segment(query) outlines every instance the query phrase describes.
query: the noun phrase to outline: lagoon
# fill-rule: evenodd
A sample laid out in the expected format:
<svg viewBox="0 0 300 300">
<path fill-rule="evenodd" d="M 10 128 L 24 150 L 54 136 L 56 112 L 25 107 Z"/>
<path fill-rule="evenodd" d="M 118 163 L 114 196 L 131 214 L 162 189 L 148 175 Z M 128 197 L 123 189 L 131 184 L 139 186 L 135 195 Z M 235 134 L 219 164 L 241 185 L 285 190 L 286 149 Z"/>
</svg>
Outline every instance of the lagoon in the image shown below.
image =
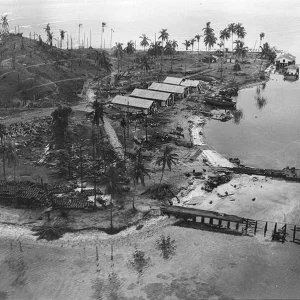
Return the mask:
<svg viewBox="0 0 300 300">
<path fill-rule="evenodd" d="M 265 84 L 241 90 L 236 98 L 237 102 L 237 110 L 242 112 L 242 116 L 239 120 L 235 118 L 225 123 L 212 120 L 208 121 L 204 131 L 208 144 L 212 145 L 214 149 L 228 158 L 237 157 L 240 159 L 242 164 L 255 167 L 281 169 L 287 166 L 300 168 L 300 85 L 299 81 L 283 81 L 283 75 L 277 73 L 271 74 L 270 81 Z"/>
</svg>

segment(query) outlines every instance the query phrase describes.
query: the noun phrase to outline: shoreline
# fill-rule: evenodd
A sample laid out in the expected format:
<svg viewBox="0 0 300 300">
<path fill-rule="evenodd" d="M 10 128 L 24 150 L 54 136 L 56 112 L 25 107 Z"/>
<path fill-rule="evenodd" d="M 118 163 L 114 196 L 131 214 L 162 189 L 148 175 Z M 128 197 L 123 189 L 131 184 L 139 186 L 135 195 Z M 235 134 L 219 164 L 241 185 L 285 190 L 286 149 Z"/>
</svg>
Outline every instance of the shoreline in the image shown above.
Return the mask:
<svg viewBox="0 0 300 300">
<path fill-rule="evenodd" d="M 134 234 L 136 230 L 137 224 L 128 227 L 115 234 L 109 234 L 97 229 L 88 230 L 83 229 L 76 232 L 68 232 L 64 234 L 62 238 L 50 242 L 43 240 L 37 240 L 36 236 L 34 236 L 32 231 L 27 227 L 25 227 L 16 223 L 8 223 L 2 222 L 0 225 L 1 230 L 0 233 L 0 237 L 3 238 L 22 240 L 32 243 L 46 245 L 44 244 L 52 245 L 54 244 L 58 246 L 64 244 L 65 240 L 65 236 L 68 237 L 68 243 L 70 239 L 75 241 L 78 235 L 82 237 L 79 239 L 88 240 L 92 236 L 98 236 L 97 240 L 99 237 L 103 240 L 111 239 L 116 240 L 125 233 L 127 235 Z M 190 115 L 189 120 L 191 121 L 190 132 L 190 138 L 193 139 L 193 150 L 201 148 L 204 146 L 206 149 L 202 150 L 202 152 L 195 160 L 203 159 L 203 151 L 208 151 L 206 158 L 214 160 L 215 162 L 208 167 L 213 166 L 222 160 L 229 162 L 227 159 L 214 150 L 212 145 L 207 145 L 203 129 L 207 121 L 207 116 L 200 116 Z M 239 86 L 239 89 L 243 89 L 262 84 L 269 80 L 263 80 L 265 81 L 256 82 L 249 84 Z M 88 86 L 84 84 L 85 92 L 90 89 L 89 85 L 94 83 L 88 79 Z M 91 94 L 82 93 L 82 97 L 90 99 Z M 151 216 L 150 221 L 157 222 L 157 218 Z M 187 194 L 191 194 L 194 189 L 192 188 Z M 188 180 L 185 185 L 189 187 Z M 140 223 L 144 223 L 143 218 Z M 185 197 L 190 196 L 186 194 Z M 180 196 L 181 192 L 177 195 Z M 198 133 L 201 132 L 201 135 Z"/>
</svg>

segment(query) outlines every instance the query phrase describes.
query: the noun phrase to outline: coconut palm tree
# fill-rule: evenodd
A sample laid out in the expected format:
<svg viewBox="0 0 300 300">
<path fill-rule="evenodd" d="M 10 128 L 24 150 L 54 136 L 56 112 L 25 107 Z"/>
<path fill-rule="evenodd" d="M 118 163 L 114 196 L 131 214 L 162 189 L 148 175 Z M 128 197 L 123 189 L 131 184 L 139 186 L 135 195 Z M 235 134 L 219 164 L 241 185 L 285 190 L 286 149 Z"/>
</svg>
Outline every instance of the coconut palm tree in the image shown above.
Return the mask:
<svg viewBox="0 0 300 300">
<path fill-rule="evenodd" d="M 197 39 L 193 38 L 190 40 L 190 44 L 192 47 L 192 53 L 193 51 L 194 44 L 196 40 Z"/>
<path fill-rule="evenodd" d="M 162 156 L 158 157 L 155 164 L 159 166 L 162 165 L 162 174 L 160 179 L 159 186 L 160 188 L 166 166 L 168 167 L 171 172 L 172 165 L 176 165 L 176 163 L 178 160 L 178 154 L 174 153 L 172 153 L 173 149 L 169 146 L 166 146 L 162 154 Z"/>
<path fill-rule="evenodd" d="M 132 40 L 128 42 L 127 41 L 127 45 L 124 49 L 124 52 L 129 55 L 134 54 L 136 50 L 134 46 L 134 42 Z"/>
<path fill-rule="evenodd" d="M 221 39 L 224 45 L 224 49 L 225 47 L 225 40 L 227 41 L 230 37 L 230 33 L 228 29 L 229 28 L 226 28 L 220 31 L 220 41 Z"/>
<path fill-rule="evenodd" d="M 123 57 L 124 56 L 123 43 L 116 43 L 115 50 L 114 48 L 113 54 L 116 58 L 117 56 L 118 62 L 118 73 L 119 75 L 120 68 L 120 64 L 121 60 Z"/>
<path fill-rule="evenodd" d="M 249 48 L 245 46 L 244 42 L 238 40 L 234 42 L 236 43 L 235 51 L 235 54 L 239 57 L 237 58 L 242 57 L 242 61 L 243 59 L 243 58 L 247 56 L 248 49 Z"/>
<path fill-rule="evenodd" d="M 216 38 L 214 33 L 212 31 L 210 34 L 206 35 L 204 39 L 204 44 L 205 42 L 206 48 L 207 46 L 209 50 L 216 44 L 217 38 Z M 210 56 L 209 57 L 209 66 L 211 62 Z"/>
<path fill-rule="evenodd" d="M 164 48 L 164 44 L 163 46 L 164 41 L 168 41 L 169 36 L 169 32 L 168 34 L 167 29 L 163 29 L 159 32 L 160 34 L 161 35 L 157 38 L 162 40 L 162 48 Z M 162 73 L 162 69 L 163 55 L 163 51 L 161 51 L 161 71 Z"/>
<path fill-rule="evenodd" d="M 97 99 L 90 103 L 86 106 L 89 107 L 93 109 L 92 113 L 88 114 L 91 115 L 93 115 L 93 119 L 92 124 L 97 126 L 98 127 L 100 126 L 100 120 L 103 125 L 104 123 L 104 115 L 103 104 L 97 101 L 99 100 Z"/>
<path fill-rule="evenodd" d="M 245 29 L 242 25 L 242 23 L 238 23 L 237 25 L 236 23 L 236 34 L 238 38 L 239 39 L 243 40 L 245 38 L 246 34 L 247 34 Z"/>
<path fill-rule="evenodd" d="M 149 42 L 147 42 L 151 40 L 145 35 L 147 34 L 142 34 L 142 36 L 138 37 L 142 39 L 140 43 L 141 46 L 144 47 L 144 51 L 145 53 L 145 49 L 148 45 L 149 47 Z"/>
<path fill-rule="evenodd" d="M 146 71 L 147 73 L 150 69 L 149 60 L 147 55 L 143 55 L 140 59 L 140 67 L 144 72 L 144 80 L 145 82 Z"/>
<path fill-rule="evenodd" d="M 1 15 L 1 20 L 0 24 L 2 25 L 3 33 L 8 33 L 9 31 L 8 17 L 7 15 L 3 15 L 2 17 Z"/>
<path fill-rule="evenodd" d="M 151 43 L 149 48 L 148 51 L 149 56 L 157 58 L 157 56 L 161 54 L 161 51 L 163 51 L 162 44 L 161 46 L 161 41 L 156 41 L 155 43 Z"/>
<path fill-rule="evenodd" d="M 234 23 L 230 23 L 227 28 L 230 33 L 230 34 L 232 38 L 232 53 L 233 51 L 233 37 L 236 32 L 236 24 Z"/>
<path fill-rule="evenodd" d="M 114 200 L 116 195 L 120 195 L 122 190 L 120 185 L 117 180 L 117 171 L 115 167 L 111 165 L 105 175 L 105 193 L 111 195 L 110 212 L 110 221 L 111 229 L 113 229 L 113 213 L 112 215 L 113 208 L 112 210 Z"/>
<path fill-rule="evenodd" d="M 209 35 L 215 30 L 210 27 L 211 22 L 207 22 L 206 24 L 206 28 L 205 26 L 202 30 L 204 33 L 204 38 L 208 35 Z M 206 52 L 207 50 L 207 44 L 206 46 Z"/>
<path fill-rule="evenodd" d="M 108 74 L 111 73 L 112 69 L 112 65 L 113 66 L 109 57 L 108 52 L 104 50 L 99 50 L 101 51 L 95 51 L 95 62 L 96 66 L 97 66 L 101 69 L 103 68 Z"/>
<path fill-rule="evenodd" d="M 199 50 L 199 46 L 201 37 L 204 37 L 201 35 L 197 34 L 195 37 L 198 43 L 198 60 L 199 58 L 199 54 L 200 54 Z"/>
<path fill-rule="evenodd" d="M 186 48 L 186 52 L 185 67 L 185 73 L 186 75 L 186 70 L 187 58 L 187 54 L 188 48 L 189 48 L 191 44 L 190 45 L 190 40 L 186 40 L 184 41 L 186 42 L 182 43 Z"/>
<path fill-rule="evenodd" d="M 265 33 L 261 32 L 260 35 L 260 43 L 259 47 L 261 47 L 262 38 L 263 40 L 265 36 Z"/>
<path fill-rule="evenodd" d="M 59 32 L 60 30 L 60 40 L 61 38 L 60 43 L 60 48 L 62 48 L 62 43 L 65 37 L 66 30 L 65 32 L 65 30 L 61 30 L 60 28 Z"/>
<path fill-rule="evenodd" d="M 141 149 L 141 147 L 137 152 L 136 158 L 137 156 L 137 158 L 135 162 L 130 171 L 130 177 L 133 182 L 135 190 L 136 190 L 136 186 L 139 182 L 139 180 L 144 187 L 145 185 L 145 176 L 148 176 L 150 179 L 149 171 L 150 173 L 150 170 L 146 168 L 142 160 Z M 135 209 L 134 195 L 133 198 L 133 209 Z"/>
</svg>

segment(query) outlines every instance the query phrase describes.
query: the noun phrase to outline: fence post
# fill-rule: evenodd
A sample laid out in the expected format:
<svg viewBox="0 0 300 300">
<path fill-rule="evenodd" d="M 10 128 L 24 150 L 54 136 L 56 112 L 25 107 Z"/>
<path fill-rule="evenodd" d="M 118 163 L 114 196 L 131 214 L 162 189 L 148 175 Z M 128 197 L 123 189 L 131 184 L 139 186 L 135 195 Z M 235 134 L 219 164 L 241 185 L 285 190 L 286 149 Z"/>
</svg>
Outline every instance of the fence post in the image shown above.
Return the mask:
<svg viewBox="0 0 300 300">
<path fill-rule="evenodd" d="M 256 235 L 257 227 L 257 221 L 255 222 L 254 235 Z"/>
<path fill-rule="evenodd" d="M 293 236 L 293 242 L 295 242 L 296 230 L 296 225 L 294 225 Z"/>
<path fill-rule="evenodd" d="M 248 229 L 248 218 L 246 221 L 246 224 L 245 231 L 249 230 Z"/>
<path fill-rule="evenodd" d="M 266 222 L 264 230 L 264 237 L 266 237 L 267 228 L 268 222 Z"/>
<path fill-rule="evenodd" d="M 236 225 L 236 229 L 238 232 L 239 228 L 239 222 L 237 222 Z"/>
</svg>

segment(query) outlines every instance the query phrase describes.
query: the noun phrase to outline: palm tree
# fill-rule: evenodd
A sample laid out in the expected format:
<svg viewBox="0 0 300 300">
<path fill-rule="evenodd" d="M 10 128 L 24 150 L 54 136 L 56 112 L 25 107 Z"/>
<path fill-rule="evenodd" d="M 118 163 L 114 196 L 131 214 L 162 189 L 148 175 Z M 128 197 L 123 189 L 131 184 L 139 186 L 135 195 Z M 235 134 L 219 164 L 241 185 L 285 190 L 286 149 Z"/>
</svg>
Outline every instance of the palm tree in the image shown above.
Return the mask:
<svg viewBox="0 0 300 300">
<path fill-rule="evenodd" d="M 175 40 L 173 40 L 171 44 L 172 44 L 172 51 L 171 66 L 171 70 L 173 70 L 173 63 L 174 55 L 176 52 L 176 48 L 178 48 L 178 42 Z"/>
<path fill-rule="evenodd" d="M 260 35 L 260 43 L 259 47 L 261 47 L 262 38 L 263 40 L 265 36 L 265 33 L 261 32 Z"/>
<path fill-rule="evenodd" d="M 194 44 L 196 40 L 197 39 L 193 38 L 190 40 L 190 44 L 192 47 L 192 53 L 193 51 Z"/>
<path fill-rule="evenodd" d="M 204 37 L 205 37 L 211 34 L 211 33 L 215 30 L 210 27 L 211 22 L 207 22 L 206 25 L 207 26 L 203 28 L 202 31 L 204 31 Z M 206 46 L 206 52 L 207 50 L 207 44 Z"/>
<path fill-rule="evenodd" d="M 103 50 L 99 51 L 95 51 L 95 64 L 99 67 L 104 69 L 108 74 L 111 73 L 112 69 L 112 64 L 107 51 Z"/>
<path fill-rule="evenodd" d="M 91 107 L 93 110 L 94 111 L 90 114 L 88 115 L 93 115 L 93 119 L 92 124 L 97 126 L 98 128 L 100 124 L 100 119 L 103 125 L 104 123 L 104 118 L 103 104 L 99 102 L 98 103 L 98 98 L 91 103 L 88 104 L 87 107 Z"/>
<path fill-rule="evenodd" d="M 148 45 L 149 47 L 149 42 L 147 42 L 151 40 L 145 35 L 147 34 L 142 34 L 142 36 L 138 37 L 142 39 L 142 41 L 140 43 L 141 46 L 144 47 L 144 51 L 145 53 L 145 49 Z"/>
<path fill-rule="evenodd" d="M 190 46 L 191 45 L 189 40 L 184 40 L 186 41 L 182 44 L 185 45 L 186 49 L 186 53 L 185 66 L 185 75 L 186 73 L 186 69 L 187 57 L 187 53 L 188 49 Z"/>
<path fill-rule="evenodd" d="M 238 23 L 236 26 L 236 34 L 239 39 L 243 40 L 245 38 L 246 34 L 247 34 L 245 29 L 242 25 L 242 23 Z"/>
<path fill-rule="evenodd" d="M 8 17 L 7 15 L 3 15 L 2 17 L 1 15 L 1 22 L 0 24 L 2 24 L 3 33 L 8 33 L 9 31 Z"/>
<path fill-rule="evenodd" d="M 58 108 L 51 113 L 52 121 L 53 138 L 54 138 L 56 146 L 59 148 L 57 149 L 62 149 L 64 146 L 66 136 L 67 132 L 67 128 L 69 123 L 69 119 L 72 113 L 72 108 L 67 106 L 63 106 L 59 105 Z"/>
<path fill-rule="evenodd" d="M 236 24 L 234 23 L 230 23 L 227 28 L 231 35 L 232 39 L 232 53 L 233 51 L 233 37 L 236 32 Z"/>
<path fill-rule="evenodd" d="M 167 29 L 163 29 L 159 32 L 160 34 L 161 35 L 157 38 L 162 40 L 162 48 L 164 48 L 163 43 L 163 42 L 168 40 L 169 36 L 169 32 L 168 34 Z M 161 51 L 161 73 L 162 71 L 162 67 L 163 55 L 163 51 Z"/>
<path fill-rule="evenodd" d="M 148 57 L 147 55 L 143 55 L 140 59 L 140 66 L 141 68 L 144 72 L 144 80 L 145 82 L 146 71 L 147 73 L 150 69 L 149 60 L 148 62 Z"/>
<path fill-rule="evenodd" d="M 197 34 L 195 37 L 198 43 L 198 60 L 199 58 L 199 53 L 200 55 L 199 50 L 200 38 L 204 36 Z"/>
<path fill-rule="evenodd" d="M 134 53 L 136 50 L 134 46 L 134 42 L 132 40 L 128 42 L 126 47 L 124 48 L 124 52 L 129 55 L 134 54 Z"/>
<path fill-rule="evenodd" d="M 248 47 L 245 46 L 244 42 L 238 40 L 236 41 L 235 42 L 236 45 L 235 50 L 235 54 L 239 57 L 237 58 L 242 57 L 242 61 L 244 57 L 246 57 L 248 51 Z"/>
<path fill-rule="evenodd" d="M 44 29 L 45 29 L 47 36 L 47 42 L 50 46 L 51 47 L 52 47 L 53 39 L 53 32 L 51 32 L 50 25 L 50 23 L 48 23 Z"/>
<path fill-rule="evenodd" d="M 145 176 L 148 176 L 150 179 L 149 171 L 150 173 L 150 170 L 146 168 L 142 161 L 141 148 L 137 151 L 137 158 L 135 163 L 132 167 L 130 173 L 130 177 L 134 184 L 134 187 L 136 191 L 136 186 L 139 182 L 139 180 L 144 187 L 145 185 Z M 134 195 L 133 198 L 133 209 L 135 209 L 134 200 Z"/>
<path fill-rule="evenodd" d="M 161 41 L 156 41 L 155 43 L 151 43 L 149 48 L 148 51 L 149 56 L 157 58 L 157 56 L 161 54 L 161 51 L 163 51 L 162 44 L 161 46 Z"/>
<path fill-rule="evenodd" d="M 59 32 L 60 30 L 60 37 L 61 39 L 60 44 L 60 48 L 62 48 L 62 41 L 64 40 L 66 31 L 65 30 L 61 30 L 60 28 Z"/>
<path fill-rule="evenodd" d="M 209 50 L 216 44 L 217 38 L 215 36 L 214 31 L 211 27 L 210 29 L 210 22 L 208 22 L 207 25 L 204 36 L 204 42 L 206 46 L 206 49 L 209 48 Z M 210 56 L 209 57 L 209 66 L 211 62 Z"/>
<path fill-rule="evenodd" d="M 172 153 L 173 149 L 171 147 L 167 146 L 166 146 L 162 154 L 162 156 L 158 157 L 155 164 L 159 166 L 162 165 L 162 174 L 160 179 L 159 186 L 160 188 L 166 166 L 171 170 L 173 164 L 176 165 L 176 163 L 178 160 L 178 154 L 174 153 Z"/>
<path fill-rule="evenodd" d="M 111 195 L 111 200 L 110 207 L 111 205 L 110 214 L 111 220 L 110 218 L 111 229 L 113 229 L 113 216 L 112 212 L 113 202 L 115 198 L 115 196 L 121 194 L 121 187 L 117 180 L 117 171 L 114 166 L 110 166 L 106 174 L 105 173 L 106 180 L 105 189 L 105 193 Z"/>
<path fill-rule="evenodd" d="M 118 73 L 119 75 L 120 67 L 120 62 L 124 54 L 123 45 L 123 43 L 116 43 L 116 46 L 113 52 L 113 55 L 118 58 Z"/>
<path fill-rule="evenodd" d="M 225 40 L 227 41 L 230 37 L 230 33 L 228 29 L 229 28 L 226 28 L 220 31 L 220 41 L 221 39 L 224 45 L 224 49 L 225 47 Z"/>
</svg>

